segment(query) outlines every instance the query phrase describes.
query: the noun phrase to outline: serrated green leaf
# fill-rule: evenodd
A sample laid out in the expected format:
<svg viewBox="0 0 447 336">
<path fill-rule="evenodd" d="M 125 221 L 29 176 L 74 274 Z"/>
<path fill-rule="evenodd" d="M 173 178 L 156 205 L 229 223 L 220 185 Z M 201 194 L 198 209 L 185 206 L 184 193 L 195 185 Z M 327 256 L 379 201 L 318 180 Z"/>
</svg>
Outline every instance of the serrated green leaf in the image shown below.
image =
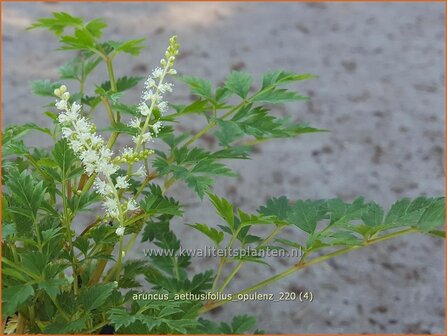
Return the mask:
<svg viewBox="0 0 447 336">
<path fill-rule="evenodd" d="M 51 298 L 55 299 L 60 292 L 63 285 L 67 283 L 67 279 L 45 279 L 45 280 L 39 283 L 39 288 L 45 291 Z"/>
<path fill-rule="evenodd" d="M 3 288 L 2 293 L 2 299 L 4 303 L 3 308 L 3 313 L 11 316 L 15 314 L 18 307 L 27 301 L 30 297 L 34 295 L 34 290 L 32 286 L 28 284 L 19 285 L 8 287 Z"/>
<path fill-rule="evenodd" d="M 138 56 L 143 48 L 144 48 L 143 42 L 145 41 L 145 38 L 140 38 L 142 39 L 137 39 L 119 42 L 115 41 L 108 41 L 106 44 L 113 48 L 114 53 L 115 55 L 121 52 L 123 52 L 129 54 L 133 56 Z"/>
<path fill-rule="evenodd" d="M 289 83 L 294 81 L 298 81 L 316 78 L 316 76 L 309 74 L 297 74 L 292 72 L 288 72 L 281 70 L 276 70 L 278 71 L 273 71 L 265 73 L 263 77 L 262 85 L 262 89 L 266 88 L 273 85 L 284 84 Z"/>
<path fill-rule="evenodd" d="M 246 315 L 240 315 L 234 317 L 231 324 L 232 332 L 235 334 L 241 334 L 250 331 L 255 326 L 256 322 L 256 318 L 252 316 Z"/>
<path fill-rule="evenodd" d="M 34 94 L 39 96 L 54 97 L 54 91 L 55 89 L 60 87 L 62 83 L 58 82 L 53 82 L 49 80 L 33 80 L 35 81 L 31 81 L 31 89 Z"/>
<path fill-rule="evenodd" d="M 236 71 L 232 71 L 228 77 L 225 83 L 225 88 L 230 91 L 236 94 L 240 97 L 244 99 L 246 98 L 252 82 L 252 78 L 250 74 L 243 72 Z"/>
<path fill-rule="evenodd" d="M 213 228 L 208 227 L 206 224 L 197 223 L 193 225 L 189 224 L 189 226 L 194 228 L 199 231 L 203 233 L 207 236 L 218 246 L 223 241 L 224 237 L 224 233 Z"/>
<path fill-rule="evenodd" d="M 53 12 L 53 18 L 42 18 L 37 21 L 27 28 L 28 29 L 42 28 L 46 28 L 52 32 L 57 35 L 61 35 L 67 27 L 80 27 L 84 24 L 82 18 L 78 17 L 71 16 L 70 14 L 63 12 Z"/>
<path fill-rule="evenodd" d="M 317 223 L 323 216 L 319 213 L 317 204 L 313 201 L 297 201 L 291 208 L 288 218 L 290 222 L 300 228 L 306 232 L 310 234 L 314 232 L 316 228 Z"/>
<path fill-rule="evenodd" d="M 416 227 L 426 232 L 429 232 L 437 228 L 442 225 L 445 225 L 446 211 L 445 202 L 445 198 L 439 198 L 431 201 L 431 205 L 427 206 L 424 212 L 419 220 Z"/>
<path fill-rule="evenodd" d="M 211 84 L 209 81 L 202 79 L 198 77 L 190 76 L 183 76 L 178 78 L 190 86 L 190 89 L 193 94 L 208 100 L 212 100 L 212 89 Z"/>
<path fill-rule="evenodd" d="M 65 35 L 60 37 L 60 41 L 62 45 L 60 48 L 62 50 L 83 50 L 96 51 L 96 41 L 94 36 L 86 29 L 84 27 L 80 28 L 76 28 L 73 35 Z"/>
<path fill-rule="evenodd" d="M 289 201 L 286 196 L 282 196 L 278 198 L 273 198 L 269 199 L 266 205 L 267 206 L 261 206 L 259 210 L 259 214 L 260 213 L 267 216 L 275 216 L 279 219 L 283 220 L 287 219 L 289 211 L 290 211 L 291 207 L 289 203 Z"/>
<path fill-rule="evenodd" d="M 52 152 L 53 157 L 55 162 L 58 166 L 61 171 L 61 176 L 62 180 L 61 182 L 65 181 L 71 170 L 73 163 L 77 160 L 76 156 L 73 151 L 70 147 L 66 139 L 62 139 L 56 143 Z"/>
<path fill-rule="evenodd" d="M 103 305 L 108 298 L 112 293 L 112 292 L 117 286 L 113 283 L 98 284 L 86 289 L 80 296 L 79 299 L 81 303 L 87 310 L 91 311 Z"/>
<path fill-rule="evenodd" d="M 134 315 L 130 315 L 125 308 L 119 307 L 117 308 L 111 308 L 109 311 L 109 317 L 111 322 L 115 328 L 116 331 L 123 327 L 126 327 L 135 322 L 137 318 L 138 317 Z"/>
<path fill-rule="evenodd" d="M 208 195 L 212 204 L 217 211 L 221 218 L 225 220 L 229 225 L 232 231 L 235 229 L 234 211 L 233 206 L 230 202 L 223 198 L 221 198 L 214 194 L 210 193 Z"/>
<path fill-rule="evenodd" d="M 102 35 L 102 30 L 107 27 L 107 23 L 105 22 L 101 19 L 97 18 L 92 20 L 85 25 L 85 28 L 96 38 L 100 38 Z"/>
<path fill-rule="evenodd" d="M 140 207 L 144 210 L 146 215 L 164 214 L 176 216 L 182 215 L 182 211 L 179 203 L 172 198 L 167 197 L 163 195 L 161 188 L 158 185 L 152 184 L 148 187 L 150 192 L 144 192 L 145 197 L 140 203 Z"/>
<path fill-rule="evenodd" d="M 373 227 L 380 226 L 383 222 L 384 212 L 382 208 L 376 203 L 374 202 L 370 202 L 362 214 L 362 219 L 367 226 Z"/>
<path fill-rule="evenodd" d="M 302 100 L 306 100 L 309 98 L 301 95 L 296 92 L 290 91 L 286 89 L 279 89 L 274 87 L 270 87 L 261 91 L 251 98 L 252 103 L 253 102 L 276 104 L 289 102 Z"/>
<path fill-rule="evenodd" d="M 219 130 L 215 134 L 219 141 L 220 145 L 227 147 L 231 145 L 231 143 L 241 138 L 244 134 L 244 133 L 236 122 L 217 119 L 217 125 L 219 126 Z"/>
<path fill-rule="evenodd" d="M 32 176 L 28 175 L 27 171 L 19 172 L 15 170 L 9 173 L 10 175 L 6 184 L 9 191 L 11 200 L 9 210 L 19 215 L 28 217 L 34 220 L 42 202 L 45 189 L 43 185 L 43 181 L 38 182 L 38 183 L 33 180 Z M 16 228 L 19 232 L 19 227 Z"/>
<path fill-rule="evenodd" d="M 123 76 L 125 77 L 121 77 L 116 80 L 116 84 L 117 92 L 122 92 L 126 90 L 128 90 L 136 86 L 143 78 L 144 77 L 127 76 Z M 106 81 L 99 86 L 106 91 L 110 91 L 111 90 L 111 86 L 110 81 Z"/>
</svg>

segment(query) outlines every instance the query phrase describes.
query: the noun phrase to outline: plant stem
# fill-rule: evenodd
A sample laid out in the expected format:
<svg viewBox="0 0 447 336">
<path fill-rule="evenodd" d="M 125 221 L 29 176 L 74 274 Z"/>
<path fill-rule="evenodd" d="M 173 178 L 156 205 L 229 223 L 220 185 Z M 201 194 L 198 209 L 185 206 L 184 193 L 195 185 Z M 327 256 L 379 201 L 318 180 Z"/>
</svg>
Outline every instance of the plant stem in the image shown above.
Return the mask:
<svg viewBox="0 0 447 336">
<path fill-rule="evenodd" d="M 244 264 L 244 260 L 241 260 L 226 279 L 220 288 L 219 288 L 218 292 L 222 292 Z M 269 236 L 267 237 L 257 245 L 257 249 L 258 248 L 269 242 L 275 236 L 281 231 L 284 226 L 277 225 L 275 229 L 271 232 Z"/>
<path fill-rule="evenodd" d="M 106 97 L 102 97 L 101 100 L 104 104 L 110 120 L 112 125 L 114 125 L 116 122 L 115 117 L 114 117 L 112 109 L 108 100 Z"/>
<path fill-rule="evenodd" d="M 68 182 L 62 181 L 62 188 L 61 193 L 62 191 L 63 205 L 63 221 L 65 225 L 67 234 L 66 239 L 69 245 L 70 251 L 72 257 L 71 264 L 72 262 L 73 280 L 73 286 L 74 294 L 77 295 L 78 291 L 78 283 L 76 261 L 72 239 L 71 225 L 71 221 L 69 217 L 68 211 L 68 207 L 67 196 L 68 198 L 66 183 Z"/>
<path fill-rule="evenodd" d="M 26 324 L 26 320 L 23 315 L 19 312 L 18 315 L 17 325 L 16 330 L 16 334 L 25 334 Z"/>
<path fill-rule="evenodd" d="M 337 250 L 337 251 L 318 257 L 306 262 L 302 259 L 301 261 L 284 271 L 274 276 L 249 287 L 233 295 L 234 298 L 240 295 L 246 294 L 266 286 L 285 277 L 309 266 L 317 264 L 337 256 L 342 255 L 357 249 L 375 244 L 375 243 L 406 234 L 418 232 L 418 230 L 411 228 L 402 230 L 391 233 L 378 238 L 372 239 L 367 241 L 362 245 L 351 246 Z M 205 304 L 199 311 L 199 314 L 201 314 L 221 306 L 230 301 L 229 299 L 225 300 L 221 300 Z"/>
<path fill-rule="evenodd" d="M 224 256 L 220 258 L 217 272 L 212 286 L 211 293 L 212 291 L 213 293 L 217 286 L 221 276 L 224 264 L 226 263 L 227 259 L 227 258 L 225 254 Z M 242 227 L 240 225 L 239 227 L 233 235 L 226 249 L 229 250 L 233 245 Z"/>
<path fill-rule="evenodd" d="M 151 173 L 152 174 L 147 175 L 145 179 L 137 191 L 133 198 L 136 199 L 142 192 L 149 182 L 157 177 L 159 175 L 155 172 Z"/>
<path fill-rule="evenodd" d="M 117 87 L 114 72 L 112 61 L 112 59 L 111 58 L 107 56 L 105 60 L 106 61 L 107 69 L 111 86 L 112 93 L 113 92 L 117 92 Z M 121 121 L 120 120 L 120 116 L 119 112 L 116 112 L 116 117 L 114 120 L 117 122 Z"/>
<path fill-rule="evenodd" d="M 276 235 L 285 227 L 281 225 L 277 225 L 275 229 L 271 232 L 269 236 L 268 236 L 263 240 L 261 241 L 257 247 L 263 246 L 276 236 Z"/>
<path fill-rule="evenodd" d="M 200 131 L 193 136 L 190 140 L 185 143 L 185 146 L 188 146 L 197 140 L 202 136 L 209 130 L 213 128 L 216 124 L 214 121 L 211 121 L 209 124 Z"/>
<path fill-rule="evenodd" d="M 189 146 L 197 140 L 202 136 L 208 131 L 216 126 L 216 122 L 212 121 L 210 123 L 196 134 L 189 140 L 185 143 L 185 146 Z M 221 119 L 224 119 L 232 114 L 244 105 L 248 101 L 244 101 L 239 104 L 231 109 L 222 116 Z"/>
<path fill-rule="evenodd" d="M 244 262 L 241 260 L 234 268 L 230 274 L 225 280 L 221 286 L 218 290 L 217 292 L 222 292 L 233 278 L 243 265 Z"/>
<path fill-rule="evenodd" d="M 102 322 L 94 326 L 90 329 L 85 332 L 87 334 L 91 334 L 95 332 L 97 330 L 108 324 L 108 321 L 103 321 L 105 322 Z"/>
<path fill-rule="evenodd" d="M 215 279 L 214 280 L 211 290 L 211 292 L 214 292 L 220 279 L 223 268 L 225 261 L 223 257 L 219 260 L 218 268 Z"/>
<path fill-rule="evenodd" d="M 121 268 L 123 256 L 123 236 L 120 237 L 119 246 L 119 253 L 116 272 L 116 281 L 119 282 L 120 278 Z"/>
</svg>

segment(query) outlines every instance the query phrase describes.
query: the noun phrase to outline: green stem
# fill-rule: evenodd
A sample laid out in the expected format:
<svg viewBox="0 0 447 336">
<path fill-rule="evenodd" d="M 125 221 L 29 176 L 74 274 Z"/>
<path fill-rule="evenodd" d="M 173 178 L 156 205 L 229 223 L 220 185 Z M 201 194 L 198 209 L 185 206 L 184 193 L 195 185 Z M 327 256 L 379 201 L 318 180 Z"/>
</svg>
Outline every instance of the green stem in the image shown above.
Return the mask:
<svg viewBox="0 0 447 336">
<path fill-rule="evenodd" d="M 211 292 L 214 292 L 217 287 L 219 281 L 222 273 L 223 267 L 225 264 L 227 260 L 227 256 L 225 254 L 224 256 L 220 258 L 217 273 L 212 286 Z M 239 233 L 243 226 L 239 226 L 239 227 L 233 235 L 226 249 L 228 251 L 233 245 L 236 240 Z"/>
<path fill-rule="evenodd" d="M 275 229 L 271 232 L 269 236 L 268 236 L 263 240 L 259 243 L 257 247 L 263 246 L 264 245 L 270 241 L 272 239 L 282 230 L 284 226 L 278 225 L 277 225 Z"/>
<path fill-rule="evenodd" d="M 85 332 L 87 334 L 92 334 L 99 329 L 108 324 L 108 321 L 103 321 L 105 322 L 102 322 L 94 326 L 90 329 Z"/>
<path fill-rule="evenodd" d="M 226 279 L 222 285 L 219 289 L 218 292 L 222 292 L 244 264 L 244 260 L 241 260 L 235 267 L 228 277 Z M 272 239 L 281 231 L 284 226 L 277 225 L 275 229 L 271 232 L 269 236 L 267 237 L 257 245 L 257 249 L 258 248 L 269 242 Z"/>
<path fill-rule="evenodd" d="M 119 246 L 119 253 L 117 265 L 116 270 L 116 281 L 119 282 L 120 278 L 121 268 L 123 256 L 123 236 L 120 237 Z"/>
<path fill-rule="evenodd" d="M 362 245 L 346 247 L 336 251 L 313 259 L 307 262 L 303 260 L 284 271 L 274 276 L 249 287 L 233 295 L 234 298 L 240 295 L 246 294 L 266 286 L 281 279 L 302 269 L 325 261 L 337 256 L 345 254 L 354 250 L 374 244 L 378 242 L 386 240 L 406 234 L 418 232 L 416 229 L 409 228 L 404 230 L 398 231 L 367 241 Z M 199 310 L 199 314 L 201 314 L 221 306 L 230 301 L 229 299 L 225 300 L 221 300 L 206 304 Z"/>
<path fill-rule="evenodd" d="M 211 290 L 211 292 L 214 292 L 216 288 L 222 273 L 224 263 L 225 263 L 224 257 L 222 257 L 221 259 L 220 257 L 218 268 L 215 279 L 214 280 Z"/>
<path fill-rule="evenodd" d="M 107 98 L 105 97 L 104 97 L 101 99 L 105 106 L 110 120 L 112 125 L 114 125 L 116 123 L 115 118 L 113 114 L 113 112 L 109 102 Z"/>
<path fill-rule="evenodd" d="M 107 69 L 111 86 L 112 93 L 113 92 L 117 92 L 117 87 L 114 72 L 112 61 L 113 60 L 109 57 L 106 57 L 106 61 Z M 119 122 L 120 120 L 120 115 L 118 111 L 116 113 L 116 119 L 115 117 L 116 122 Z"/>
<path fill-rule="evenodd" d="M 245 263 L 241 260 L 234 268 L 230 274 L 225 280 L 217 292 L 223 292 L 223 291 L 227 286 L 229 283 L 240 269 L 243 265 Z"/>
<path fill-rule="evenodd" d="M 206 133 L 206 132 L 214 127 L 215 127 L 216 123 L 213 121 L 212 120 L 209 124 L 196 134 L 188 141 L 185 144 L 185 146 L 188 146 L 197 140 Z"/>
<path fill-rule="evenodd" d="M 62 186 L 63 210 L 63 221 L 65 225 L 67 234 L 67 238 L 66 239 L 69 245 L 71 256 L 72 254 L 72 261 L 71 259 L 73 274 L 73 282 L 74 280 L 73 286 L 74 294 L 77 295 L 78 291 L 78 285 L 77 270 L 74 249 L 72 240 L 71 223 L 70 217 L 68 213 L 68 208 L 66 183 L 69 183 L 62 180 Z"/>
<path fill-rule="evenodd" d="M 130 250 L 136 241 L 136 239 L 138 235 L 138 233 L 134 233 L 128 242 L 124 250 L 126 255 L 127 255 L 127 254 Z"/>
</svg>

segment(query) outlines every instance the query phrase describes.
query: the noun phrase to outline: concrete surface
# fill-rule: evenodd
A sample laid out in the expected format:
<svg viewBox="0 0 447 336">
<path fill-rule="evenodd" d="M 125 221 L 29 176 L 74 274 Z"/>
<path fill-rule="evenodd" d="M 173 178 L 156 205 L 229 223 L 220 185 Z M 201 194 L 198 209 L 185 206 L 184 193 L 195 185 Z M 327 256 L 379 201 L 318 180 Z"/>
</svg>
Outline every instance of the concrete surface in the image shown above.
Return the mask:
<svg viewBox="0 0 447 336">
<path fill-rule="evenodd" d="M 157 63 L 171 34 L 178 34 L 183 48 L 176 67 L 180 73 L 202 76 L 217 84 L 233 69 L 248 71 L 259 79 L 264 71 L 279 68 L 317 74 L 321 78 L 300 84 L 296 87 L 313 98 L 310 102 L 277 106 L 276 112 L 332 131 L 327 134 L 309 135 L 296 139 L 274 141 L 259 146 L 251 161 L 229 163 L 241 176 L 237 179 L 220 179 L 215 190 L 246 210 L 254 210 L 270 196 L 285 195 L 292 199 L 340 196 L 349 201 L 359 194 L 388 207 L 396 198 L 444 194 L 444 154 L 445 92 L 444 5 L 440 3 L 257 3 L 66 3 L 3 3 L 3 90 L 2 111 L 3 125 L 31 121 L 48 124 L 41 107 L 49 101 L 31 95 L 28 82 L 34 79 L 56 79 L 56 68 L 68 60 L 68 54 L 54 50 L 57 46 L 54 36 L 42 31 L 25 32 L 25 28 L 35 20 L 58 10 L 88 18 L 103 17 L 110 24 L 106 34 L 111 39 L 148 37 L 148 47 L 139 58 L 124 56 L 116 58 L 117 76 L 128 74 L 145 76 Z M 316 296 L 313 303 L 233 303 L 209 315 L 216 319 L 228 320 L 235 314 L 248 313 L 258 316 L 258 327 L 270 333 L 445 333 L 445 278 L 444 243 L 440 240 L 418 235 L 404 237 L 359 251 L 293 275 L 263 290 L 269 292 L 309 290 Z M 189 205 L 183 223 L 198 221 L 214 224 L 219 221 L 207 202 L 199 203 L 186 187 L 179 185 L 170 192 Z M 292 261 L 272 260 L 272 268 L 254 265 L 244 268 L 229 289 L 238 290 L 286 268 Z M 186 247 L 195 247 L 199 235 L 178 221 L 175 226 Z M 183 85 L 178 84 L 172 97 L 175 102 L 188 102 L 189 96 Z M 194 271 L 204 270 L 216 264 L 214 260 L 195 260 Z M 194 119 L 187 119 L 182 127 L 198 130 L 201 124 Z M 125 98 L 137 103 L 141 88 L 137 88 Z M 99 81 L 105 78 L 104 68 L 95 73 Z M 141 258 L 141 248 L 137 246 L 133 255 Z M 203 141 L 202 146 L 211 147 L 211 143 Z"/>
</svg>

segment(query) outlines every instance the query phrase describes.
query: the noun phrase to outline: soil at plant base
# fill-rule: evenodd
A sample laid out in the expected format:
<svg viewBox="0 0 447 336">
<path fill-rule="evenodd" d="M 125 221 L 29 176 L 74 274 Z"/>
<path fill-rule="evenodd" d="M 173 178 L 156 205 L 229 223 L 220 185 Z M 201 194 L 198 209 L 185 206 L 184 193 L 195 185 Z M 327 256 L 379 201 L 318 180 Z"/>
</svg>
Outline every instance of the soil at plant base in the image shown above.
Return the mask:
<svg viewBox="0 0 447 336">
<path fill-rule="evenodd" d="M 178 34 L 183 49 L 176 65 L 179 72 L 208 78 L 215 84 L 221 83 L 232 69 L 255 73 L 258 80 L 264 70 L 281 69 L 313 73 L 321 77 L 295 86 L 313 99 L 308 102 L 273 107 L 276 114 L 332 130 L 325 134 L 307 135 L 296 139 L 272 141 L 255 148 L 251 161 L 228 163 L 241 175 L 235 179 L 220 179 L 216 185 L 215 191 L 248 211 L 254 210 L 271 196 L 287 195 L 290 199 L 340 197 L 350 201 L 358 194 L 387 206 L 401 196 L 442 195 L 444 191 L 444 42 L 444 6 L 440 3 L 336 3 L 332 4 L 320 3 L 125 3 L 3 3 L 3 126 L 31 121 L 49 125 L 51 121 L 42 115 L 47 100 L 31 96 L 28 81 L 36 79 L 56 79 L 56 68 L 69 59 L 65 52 L 53 51 L 57 46 L 54 37 L 43 31 L 24 31 L 32 22 L 55 11 L 64 11 L 87 18 L 102 17 L 109 23 L 108 38 L 115 40 L 146 37 L 148 47 L 138 59 L 120 55 L 116 60 L 116 75 L 146 76 L 157 64 L 171 34 Z M 251 313 L 259 317 L 258 327 L 272 333 L 444 333 L 444 246 L 441 240 L 417 235 L 401 238 L 339 258 L 296 274 L 264 289 L 268 293 L 311 291 L 315 295 L 312 303 L 286 302 L 260 302 L 234 303 L 207 315 L 214 319 L 228 320 L 235 314 Z M 184 223 L 204 222 L 212 225 L 220 222 L 207 201 L 200 202 L 184 185 L 178 185 L 170 191 L 187 205 Z M 269 260 L 271 267 L 250 264 L 237 275 L 230 290 L 238 290 L 274 274 L 292 264 L 294 260 L 276 259 Z M 174 225 L 186 248 L 197 247 L 199 235 L 179 221 Z M 175 87 L 175 102 L 186 102 L 191 98 L 185 87 L 179 83 Z M 215 260 L 193 260 L 193 272 L 215 267 Z M 203 124 L 192 118 L 184 121 L 178 128 L 198 130 Z M 140 86 L 123 99 L 129 102 L 139 102 Z M 217 146 L 212 137 L 204 137 L 200 144 L 210 149 Z M 142 246 L 136 246 L 132 255 L 143 258 Z M 98 82 L 106 79 L 105 68 L 97 71 Z M 39 136 L 32 143 L 48 144 Z M 289 239 L 296 231 L 287 229 Z"/>
</svg>

